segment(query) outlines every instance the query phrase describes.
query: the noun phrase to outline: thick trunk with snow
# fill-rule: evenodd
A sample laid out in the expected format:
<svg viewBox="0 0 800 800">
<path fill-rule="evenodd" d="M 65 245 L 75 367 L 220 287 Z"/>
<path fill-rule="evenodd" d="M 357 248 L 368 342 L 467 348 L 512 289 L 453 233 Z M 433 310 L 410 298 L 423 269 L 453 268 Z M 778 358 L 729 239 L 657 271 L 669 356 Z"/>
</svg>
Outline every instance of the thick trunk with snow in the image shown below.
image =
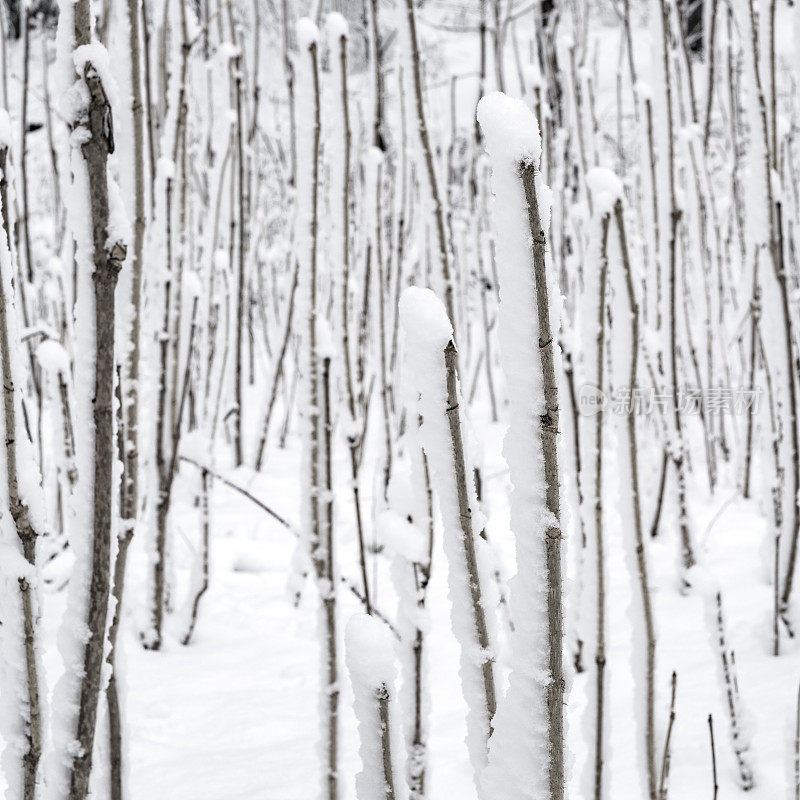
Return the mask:
<svg viewBox="0 0 800 800">
<path fill-rule="evenodd" d="M 517 543 L 517 574 L 511 584 L 511 607 L 516 629 L 512 637 L 512 668 L 507 695 L 500 702 L 483 785 L 487 797 L 560 800 L 565 792 L 563 708 L 565 685 L 563 662 L 563 619 L 561 589 L 561 538 L 557 441 L 559 404 L 555 374 L 557 353 L 553 339 L 558 326 L 557 287 L 546 259 L 546 239 L 550 218 L 550 190 L 536 173 L 541 151 L 537 121 L 523 104 L 497 92 L 480 101 L 478 116 L 492 161 L 493 212 L 500 279 L 500 341 L 502 365 L 509 381 L 512 425 L 504 445 L 514 487 L 511 509 L 511 523 Z"/>
<path fill-rule="evenodd" d="M 90 0 L 81 0 L 72 7 L 62 6 L 59 33 L 69 92 L 65 101 L 73 128 L 72 177 L 74 195 L 71 199 L 70 225 L 76 244 L 80 286 L 76 313 L 76 336 L 84 348 L 77 370 L 81 395 L 76 413 L 80 428 L 78 442 L 80 462 L 78 485 L 75 492 L 73 533 L 78 564 L 72 579 L 70 602 L 64 624 L 64 638 L 72 641 L 64 648 L 65 673 L 57 690 L 56 711 L 59 715 L 55 733 L 58 761 L 54 761 L 48 788 L 51 797 L 83 800 L 88 794 L 99 701 L 104 685 L 103 669 L 110 588 L 112 540 L 115 526 L 116 454 L 113 407 L 115 375 L 114 342 L 115 286 L 127 251 L 119 226 L 115 188 L 108 176 L 108 158 L 114 146 L 107 53 L 92 37 L 92 12 Z"/>
</svg>

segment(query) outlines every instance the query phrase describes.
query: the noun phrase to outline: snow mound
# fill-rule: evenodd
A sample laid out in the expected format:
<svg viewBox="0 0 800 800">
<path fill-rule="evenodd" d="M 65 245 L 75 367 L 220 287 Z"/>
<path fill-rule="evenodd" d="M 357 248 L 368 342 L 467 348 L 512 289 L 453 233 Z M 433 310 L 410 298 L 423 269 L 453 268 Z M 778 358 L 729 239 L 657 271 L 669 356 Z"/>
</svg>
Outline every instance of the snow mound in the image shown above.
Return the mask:
<svg viewBox="0 0 800 800">
<path fill-rule="evenodd" d="M 326 18 L 326 28 L 331 49 L 334 49 L 333 45 L 336 44 L 337 46 L 342 37 L 347 38 L 349 33 L 349 26 L 347 21 L 343 15 L 337 12 L 330 12 Z"/>
<path fill-rule="evenodd" d="M 443 304 L 432 290 L 414 286 L 404 289 L 399 302 L 399 310 L 401 322 L 404 331 L 409 341 L 424 342 L 431 346 L 438 344 L 442 350 L 446 347 L 453 334 L 452 327 Z"/>
<path fill-rule="evenodd" d="M 601 213 L 610 212 L 615 202 L 623 196 L 623 183 L 612 170 L 602 167 L 594 167 L 587 171 L 585 181 L 597 208 Z"/>
<path fill-rule="evenodd" d="M 411 563 L 426 563 L 428 556 L 427 550 L 428 546 L 427 539 L 417 527 L 400 514 L 390 510 L 383 513 L 379 516 L 377 522 L 382 542 L 394 553 L 401 556 Z"/>
<path fill-rule="evenodd" d="M 516 165 L 520 162 L 538 164 L 541 153 L 541 142 L 538 123 L 530 109 L 520 100 L 512 98 L 501 92 L 492 92 L 479 100 L 477 111 L 477 118 L 486 140 L 486 149 L 496 162 L 511 161 Z"/>
<path fill-rule="evenodd" d="M 384 684 L 391 684 L 395 677 L 394 654 L 394 643 L 388 627 L 376 618 L 362 613 L 352 615 L 346 626 L 345 637 L 346 663 L 353 683 L 365 687 L 377 688 Z"/>
<path fill-rule="evenodd" d="M 319 40 L 319 31 L 317 27 L 311 19 L 307 17 L 301 17 L 296 24 L 296 32 L 298 48 L 301 52 L 306 51 L 313 45 L 317 44 Z"/>
</svg>

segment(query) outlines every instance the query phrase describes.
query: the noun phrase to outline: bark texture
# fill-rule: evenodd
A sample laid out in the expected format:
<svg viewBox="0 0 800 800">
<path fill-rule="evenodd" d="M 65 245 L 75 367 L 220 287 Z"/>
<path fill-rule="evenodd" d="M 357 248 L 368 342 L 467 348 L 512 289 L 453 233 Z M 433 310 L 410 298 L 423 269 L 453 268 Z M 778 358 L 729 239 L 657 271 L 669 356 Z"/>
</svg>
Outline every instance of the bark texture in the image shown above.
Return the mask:
<svg viewBox="0 0 800 800">
<path fill-rule="evenodd" d="M 527 205 L 532 247 L 541 362 L 545 408 L 540 420 L 546 489 L 546 506 L 548 511 L 559 524 L 551 525 L 545 533 L 548 599 L 548 645 L 551 679 L 547 689 L 547 701 L 550 751 L 549 758 L 550 800 L 562 800 L 565 792 L 564 751 L 564 711 L 565 680 L 563 666 L 563 644 L 564 630 L 562 598 L 561 532 L 560 527 L 560 490 L 557 445 L 559 412 L 558 389 L 555 372 L 554 338 L 550 322 L 550 306 L 546 259 L 546 237 L 541 221 L 535 183 L 535 166 L 531 163 L 523 163 L 520 169 Z"/>
<path fill-rule="evenodd" d="M 84 673 L 81 680 L 79 706 L 75 738 L 79 752 L 72 760 L 68 800 L 84 800 L 88 792 L 99 698 L 102 688 L 102 673 L 111 573 L 112 502 L 115 449 L 113 414 L 115 372 L 114 355 L 115 288 L 126 253 L 126 245 L 111 238 L 109 203 L 108 156 L 114 149 L 111 109 L 100 75 L 91 63 L 87 62 L 82 73 L 89 97 L 87 118 L 75 122 L 86 129 L 89 138 L 81 147 L 87 170 L 93 251 L 93 273 L 95 328 L 95 378 L 93 394 L 94 457 L 92 539 L 92 563 L 86 623 L 91 635 L 84 648 Z M 74 8 L 75 47 L 91 44 L 91 0 L 78 0 Z"/>
</svg>

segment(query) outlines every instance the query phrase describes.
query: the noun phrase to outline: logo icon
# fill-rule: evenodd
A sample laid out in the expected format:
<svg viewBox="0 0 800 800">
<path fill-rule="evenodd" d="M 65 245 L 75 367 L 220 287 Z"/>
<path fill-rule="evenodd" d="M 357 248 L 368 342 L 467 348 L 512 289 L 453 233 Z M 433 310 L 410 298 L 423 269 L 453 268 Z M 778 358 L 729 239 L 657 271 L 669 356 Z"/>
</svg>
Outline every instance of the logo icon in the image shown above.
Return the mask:
<svg viewBox="0 0 800 800">
<path fill-rule="evenodd" d="M 577 399 L 578 412 L 583 416 L 591 417 L 596 415 L 608 406 L 609 402 L 608 395 L 599 388 L 591 384 L 585 384 L 579 388 Z"/>
</svg>

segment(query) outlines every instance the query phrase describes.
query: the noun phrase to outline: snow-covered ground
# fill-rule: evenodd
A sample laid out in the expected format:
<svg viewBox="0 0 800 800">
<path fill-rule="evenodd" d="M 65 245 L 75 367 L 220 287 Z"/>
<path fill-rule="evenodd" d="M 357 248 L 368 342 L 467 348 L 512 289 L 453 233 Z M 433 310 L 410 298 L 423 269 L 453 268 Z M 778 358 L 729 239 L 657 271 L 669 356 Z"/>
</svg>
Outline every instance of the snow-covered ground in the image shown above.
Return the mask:
<svg viewBox="0 0 800 800">
<path fill-rule="evenodd" d="M 319 641 L 314 587 L 308 582 L 297 609 L 287 586 L 295 543 L 293 535 L 234 491 L 216 485 L 213 502 L 212 578 L 193 642 L 185 648 L 170 634 L 161 653 L 141 649 L 135 609 L 126 614 L 123 657 L 131 800 L 174 797 L 202 800 L 303 800 L 317 795 L 320 779 L 318 752 Z M 764 523 L 752 502 L 727 501 L 733 492 L 721 487 L 715 500 L 693 496 L 697 533 L 724 593 L 731 645 L 735 652 L 740 692 L 753 736 L 756 789 L 746 796 L 767 800 L 785 797 L 795 721 L 800 654 L 793 650 L 776 659 L 770 655 L 772 590 L 763 567 Z M 670 783 L 672 797 L 690 799 L 711 796 L 711 767 L 707 715 L 713 713 L 721 797 L 738 797 L 736 765 L 728 739 L 727 710 L 717 674 L 718 662 L 700 594 L 681 595 L 674 579 L 674 547 L 653 544 L 654 593 L 659 639 L 658 707 L 666 720 L 671 670 L 678 674 Z M 466 709 L 458 679 L 459 648 L 451 629 L 444 554 L 438 529 L 429 593 L 431 685 L 430 797 L 476 798 L 466 743 Z M 636 800 L 636 778 L 629 755 L 633 745 L 631 677 L 629 669 L 630 629 L 627 618 L 632 579 L 625 566 L 619 527 L 609 524 L 611 745 L 610 796 L 620 800 Z M 508 532 L 507 475 L 500 453 L 503 425 L 488 426 L 485 440 L 488 529 L 509 574 L 514 549 Z M 264 475 L 247 484 L 252 492 L 290 521 L 298 519 L 297 438 L 290 438 L 286 451 L 273 450 Z M 343 797 L 352 797 L 360 765 L 350 682 L 345 674 L 341 683 Z M 348 503 L 342 501 L 336 512 L 343 562 L 355 565 L 355 538 Z M 582 677 L 574 678 L 569 700 L 570 747 L 577 760 L 583 757 L 580 737 L 575 735 L 582 704 Z M 383 558 L 377 584 L 377 606 L 394 620 L 396 602 Z M 48 595 L 44 613 L 49 641 L 57 624 L 62 597 Z M 342 622 L 362 608 L 344 586 L 340 592 Z M 192 535 L 193 511 L 183 505 L 176 527 Z M 131 585 L 141 579 L 142 558 L 133 558 Z M 60 666 L 55 653 L 48 661 L 50 686 Z M 337 472 L 346 475 L 344 457 Z"/>
<path fill-rule="evenodd" d="M 118 663 L 123 691 L 126 740 L 127 800 L 256 800 L 306 800 L 318 796 L 321 779 L 320 648 L 317 587 L 308 577 L 297 600 L 296 536 L 237 492 L 214 481 L 212 497 L 211 579 L 191 645 L 181 646 L 189 582 L 187 565 L 199 545 L 196 473 L 186 464 L 181 469 L 172 516 L 174 579 L 163 649 L 157 653 L 141 648 L 149 567 L 145 535 L 136 535 L 132 547 Z M 668 789 L 673 800 L 714 798 L 708 716 L 713 717 L 720 800 L 745 796 L 760 800 L 792 800 L 800 657 L 796 641 L 783 636 L 781 657 L 772 656 L 772 542 L 766 519 L 769 508 L 738 496 L 735 464 L 724 465 L 715 493 L 710 495 L 702 475 L 702 438 L 695 419 L 690 422 L 687 437 L 696 469 L 690 478 L 689 509 L 700 563 L 688 593 L 679 585 L 677 526 L 674 507 L 667 503 L 659 537 L 648 544 L 658 644 L 656 724 L 659 771 L 668 723 L 671 674 L 677 674 Z M 430 800 L 478 798 L 467 743 L 467 708 L 458 677 L 462 654 L 453 630 L 441 520 L 437 522 L 427 607 L 431 619 L 426 637 L 430 667 L 430 732 L 427 787 Z M 627 531 L 615 507 L 625 487 L 616 486 L 616 443 L 610 434 L 606 468 L 607 606 L 610 755 L 606 796 L 611 800 L 638 800 L 642 796 L 635 757 L 634 678 L 630 666 L 632 645 L 631 596 L 636 586 L 625 555 Z M 492 422 L 483 389 L 469 410 L 474 454 L 481 469 L 488 538 L 504 580 L 515 573 L 514 543 L 510 528 L 510 479 L 502 448 L 506 425 Z M 219 471 L 281 514 L 296 529 L 301 525 L 301 440 L 296 420 L 283 449 L 271 440 L 263 472 L 227 470 L 227 449 L 220 447 Z M 347 584 L 360 585 L 348 454 L 339 417 L 334 465 L 335 546 L 343 580 L 339 587 L 339 650 L 342 655 L 347 620 L 364 609 Z M 734 654 L 737 701 L 743 710 L 741 739 L 751 743 L 747 755 L 755 776 L 755 788 L 743 796 L 730 735 L 728 699 L 722 680 L 714 593 L 717 586 L 723 601 L 728 649 Z M 340 658 L 341 798 L 355 798 L 355 777 L 362 769 L 350 678 Z M 577 786 L 580 767 L 588 755 L 581 727 L 589 674 L 570 675 L 567 712 L 571 800 L 588 800 Z M 615 68 L 620 55 L 619 27 L 603 27 L 597 50 L 597 116 L 603 129 L 615 115 Z M 435 59 L 454 75 L 475 72 L 476 45 L 469 36 L 443 33 L 421 22 L 420 30 Z M 378 402 L 373 398 L 373 419 L 361 485 L 367 532 L 371 544 L 382 478 Z M 42 648 L 45 654 L 47 687 L 52 690 L 63 667 L 55 642 L 67 592 L 44 589 Z M 374 604 L 392 622 L 398 617 L 387 546 L 378 539 L 368 565 Z M 640 464 L 647 532 L 657 483 L 660 451 L 657 447 Z M 503 689 L 510 662 L 507 618 L 497 606 L 498 673 Z M 458 115 L 464 128 L 471 126 L 477 88 L 474 77 L 458 83 Z M 788 8 L 778 9 L 778 49 L 785 64 L 795 50 Z M 645 29 L 637 26 L 634 48 L 646 81 L 654 45 Z M 430 90 L 429 105 L 439 110 L 449 107 L 449 80 Z M 573 602 L 576 583 L 575 550 L 567 549 L 568 603 Z M 435 138 L 448 140 L 448 114 L 438 112 L 430 122 Z M 565 509 L 567 536 L 576 537 L 576 510 Z M 34 204 L 49 203 L 45 184 L 35 181 Z M 259 374 L 249 408 L 258 408 L 263 388 Z M 44 134 L 35 134 L 32 146 L 40 156 L 45 152 Z M 514 83 L 517 65 L 508 51 L 507 74 Z M 756 477 L 770 468 L 756 461 Z M 102 720 L 97 738 L 102 742 L 107 723 Z M 48 169 L 42 155 L 36 171 Z M 32 116 L 42 110 L 34 98 Z M 565 468 L 564 485 L 574 478 Z"/>
</svg>

